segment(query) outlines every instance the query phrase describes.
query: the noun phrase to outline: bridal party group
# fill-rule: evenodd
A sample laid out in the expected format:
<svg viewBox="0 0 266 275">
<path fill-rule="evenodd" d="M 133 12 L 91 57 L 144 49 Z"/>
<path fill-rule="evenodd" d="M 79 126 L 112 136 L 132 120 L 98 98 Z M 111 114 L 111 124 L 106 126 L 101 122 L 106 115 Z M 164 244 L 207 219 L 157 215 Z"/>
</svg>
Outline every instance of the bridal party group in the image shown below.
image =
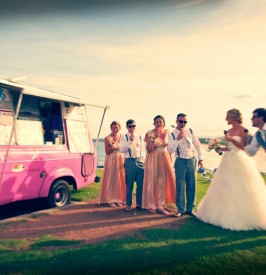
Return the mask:
<svg viewBox="0 0 266 275">
<path fill-rule="evenodd" d="M 252 157 L 261 147 L 266 151 L 266 108 L 258 108 L 253 111 L 251 120 L 252 126 L 258 128 L 249 145 L 249 132 L 242 124 L 242 115 L 238 109 L 227 110 L 225 120 L 232 127 L 225 131 L 225 145 L 218 149 L 224 153 L 205 196 L 200 202 L 197 208 L 197 214 L 194 209 L 196 194 L 196 175 L 198 169 L 204 170 L 200 141 L 192 128 L 188 127 L 188 116 L 184 113 L 177 114 L 175 129 L 171 132 L 165 128 L 165 118 L 161 115 L 155 116 L 153 120 L 154 129 L 148 130 L 144 138 L 136 132 L 137 125 L 134 119 L 127 119 L 126 124 L 127 133 L 121 134 L 121 122 L 113 121 L 110 126 L 111 132 L 104 140 L 105 152 L 104 168 L 99 198 L 99 203 L 115 208 L 120 207 L 130 213 L 133 209 L 133 189 L 136 182 L 136 208 L 145 210 L 152 214 L 161 214 L 169 217 L 170 213 L 165 207 L 168 202 L 176 205 L 175 217 L 179 218 L 186 214 L 195 217 L 201 221 L 232 230 L 248 230 L 259 229 L 266 230 L 266 188 L 265 183 Z"/>
</svg>

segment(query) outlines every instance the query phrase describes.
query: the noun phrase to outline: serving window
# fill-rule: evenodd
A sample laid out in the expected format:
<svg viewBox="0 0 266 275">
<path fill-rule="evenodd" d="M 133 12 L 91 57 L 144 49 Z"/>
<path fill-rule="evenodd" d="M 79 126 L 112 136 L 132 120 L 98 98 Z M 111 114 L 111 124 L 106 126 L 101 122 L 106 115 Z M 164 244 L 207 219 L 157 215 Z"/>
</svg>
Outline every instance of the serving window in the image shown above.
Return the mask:
<svg viewBox="0 0 266 275">
<path fill-rule="evenodd" d="M 61 103 L 53 100 L 39 98 L 34 96 L 27 95 L 23 95 L 19 112 L 14 130 L 14 133 L 12 138 L 11 145 L 17 144 L 18 145 L 59 145 L 64 143 Z M 7 145 L 9 142 L 13 126 L 15 113 L 19 100 L 19 92 L 2 88 L 0 86 L 0 91 L 2 95 L 0 99 L 0 145 Z"/>
</svg>

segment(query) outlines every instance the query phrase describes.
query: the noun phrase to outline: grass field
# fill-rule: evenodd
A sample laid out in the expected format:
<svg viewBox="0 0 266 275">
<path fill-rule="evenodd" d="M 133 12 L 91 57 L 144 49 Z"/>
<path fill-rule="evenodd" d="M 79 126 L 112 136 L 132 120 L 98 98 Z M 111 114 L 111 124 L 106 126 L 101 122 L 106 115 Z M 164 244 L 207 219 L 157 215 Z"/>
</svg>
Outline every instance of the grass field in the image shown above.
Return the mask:
<svg viewBox="0 0 266 275">
<path fill-rule="evenodd" d="M 143 230 L 141 238 L 133 237 L 110 241 L 92 245 L 83 245 L 78 241 L 69 241 L 61 240 L 52 236 L 43 236 L 38 239 L 23 239 L 15 240 L 0 239 L 0 274 L 266 274 L 266 231 L 260 231 L 236 232 L 205 224 L 193 219 L 188 218 L 178 230 L 162 229 L 147 229 Z M 96 183 L 73 194 L 73 200 L 82 200 L 98 196 L 100 184 Z M 199 175 L 197 189 L 197 202 L 205 193 L 210 183 Z M 100 169 L 97 174 L 101 175 Z"/>
</svg>

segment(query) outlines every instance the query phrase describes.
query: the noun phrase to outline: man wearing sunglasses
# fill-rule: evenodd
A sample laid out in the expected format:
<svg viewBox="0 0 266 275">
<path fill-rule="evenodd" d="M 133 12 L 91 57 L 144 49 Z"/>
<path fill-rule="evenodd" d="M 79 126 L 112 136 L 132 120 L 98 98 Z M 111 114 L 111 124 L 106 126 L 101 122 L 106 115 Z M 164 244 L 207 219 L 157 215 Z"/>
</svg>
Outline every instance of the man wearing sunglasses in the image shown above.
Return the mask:
<svg viewBox="0 0 266 275">
<path fill-rule="evenodd" d="M 266 152 L 266 109 L 264 108 L 258 108 L 253 111 L 253 115 L 251 119 L 252 121 L 252 125 L 253 127 L 257 127 L 259 129 L 254 135 L 252 139 L 252 141 L 250 145 L 248 145 L 244 148 L 247 153 L 251 156 L 253 156 L 257 153 L 261 146 Z"/>
<path fill-rule="evenodd" d="M 178 211 L 175 216 L 180 217 L 185 214 L 192 216 L 197 216 L 193 209 L 195 203 L 196 187 L 196 171 L 197 161 L 199 167 L 203 168 L 202 156 L 201 155 L 200 141 L 192 130 L 186 128 L 187 122 L 187 116 L 183 113 L 178 113 L 176 121 L 177 125 L 175 130 L 170 134 L 169 140 L 168 149 L 171 154 L 175 152 L 176 158 L 174 166 L 175 167 L 176 185 L 176 204 Z M 186 196 L 186 203 L 185 200 L 185 194 Z"/>
<path fill-rule="evenodd" d="M 124 153 L 125 159 L 124 166 L 125 170 L 126 184 L 126 206 L 125 211 L 132 211 L 132 196 L 134 183 L 135 181 L 137 185 L 136 192 L 136 208 L 141 209 L 142 199 L 143 180 L 144 174 L 144 169 L 139 165 L 140 161 L 138 160 L 144 159 L 144 148 L 141 136 L 135 134 L 136 127 L 136 123 L 132 118 L 126 121 L 126 125 L 128 132 L 127 134 L 121 136 L 120 143 L 120 152 Z"/>
</svg>

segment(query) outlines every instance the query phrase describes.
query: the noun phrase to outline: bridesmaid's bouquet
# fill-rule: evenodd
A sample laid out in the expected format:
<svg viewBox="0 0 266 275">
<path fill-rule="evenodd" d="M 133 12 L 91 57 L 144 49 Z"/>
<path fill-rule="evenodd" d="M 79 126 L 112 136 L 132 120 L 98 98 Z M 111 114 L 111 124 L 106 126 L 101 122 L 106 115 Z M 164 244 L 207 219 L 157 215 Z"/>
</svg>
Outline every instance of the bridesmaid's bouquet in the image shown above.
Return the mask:
<svg viewBox="0 0 266 275">
<path fill-rule="evenodd" d="M 220 151 L 221 147 L 221 139 L 219 138 L 212 138 L 214 139 L 210 139 L 208 145 L 208 151 L 214 150 L 220 155 L 221 155 L 224 153 Z"/>
</svg>

